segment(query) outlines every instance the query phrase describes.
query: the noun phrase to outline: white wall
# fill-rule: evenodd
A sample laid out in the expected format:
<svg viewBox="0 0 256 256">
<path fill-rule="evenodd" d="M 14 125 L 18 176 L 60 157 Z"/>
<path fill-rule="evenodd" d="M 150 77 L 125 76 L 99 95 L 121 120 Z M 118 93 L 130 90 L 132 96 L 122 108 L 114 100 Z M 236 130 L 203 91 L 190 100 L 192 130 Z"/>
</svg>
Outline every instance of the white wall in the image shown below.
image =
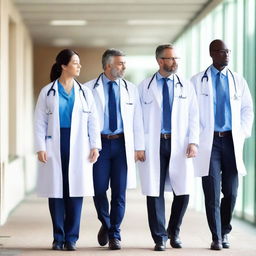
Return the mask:
<svg viewBox="0 0 256 256">
<path fill-rule="evenodd" d="M 9 214 L 19 202 L 23 199 L 25 194 L 34 188 L 36 172 L 36 165 L 35 156 L 33 152 L 33 108 L 34 104 L 33 99 L 33 86 L 32 82 L 33 68 L 33 50 L 32 41 L 28 32 L 19 14 L 11 0 L 0 0 L 0 225 L 6 221 Z"/>
</svg>

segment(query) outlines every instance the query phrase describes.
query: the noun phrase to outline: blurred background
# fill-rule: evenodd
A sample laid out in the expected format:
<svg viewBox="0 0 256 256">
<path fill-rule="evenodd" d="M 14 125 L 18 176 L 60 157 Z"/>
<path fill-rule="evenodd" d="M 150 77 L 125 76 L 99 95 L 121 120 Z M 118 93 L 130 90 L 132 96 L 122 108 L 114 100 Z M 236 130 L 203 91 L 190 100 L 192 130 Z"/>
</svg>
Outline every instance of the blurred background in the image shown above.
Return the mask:
<svg viewBox="0 0 256 256">
<path fill-rule="evenodd" d="M 0 0 L 0 158 L 0 225 L 4 224 L 15 207 L 30 193 L 34 190 L 36 178 L 37 164 L 35 153 L 33 149 L 33 113 L 38 94 L 41 88 L 49 82 L 50 69 L 55 60 L 56 55 L 62 48 L 72 48 L 80 54 L 82 68 L 79 80 L 82 83 L 94 78 L 101 72 L 101 56 L 106 49 L 114 47 L 123 50 L 127 56 L 127 65 L 126 78 L 136 84 L 148 76 L 152 75 L 157 69 L 154 53 L 157 44 L 174 43 L 179 49 L 179 54 L 181 58 L 179 71 L 188 79 L 194 74 L 207 68 L 211 63 L 208 51 L 209 44 L 212 40 L 217 38 L 225 40 L 231 50 L 230 68 L 242 74 L 247 80 L 255 103 L 255 84 L 256 66 L 255 43 L 256 38 L 255 27 L 256 0 L 74 0 Z M 239 194 L 236 207 L 235 215 L 239 218 L 256 226 L 255 126 L 254 125 L 252 137 L 246 141 L 244 156 L 248 174 L 245 178 L 240 179 Z M 204 205 L 200 179 L 195 179 L 190 203 L 190 207 L 200 211 L 204 211 Z"/>
</svg>

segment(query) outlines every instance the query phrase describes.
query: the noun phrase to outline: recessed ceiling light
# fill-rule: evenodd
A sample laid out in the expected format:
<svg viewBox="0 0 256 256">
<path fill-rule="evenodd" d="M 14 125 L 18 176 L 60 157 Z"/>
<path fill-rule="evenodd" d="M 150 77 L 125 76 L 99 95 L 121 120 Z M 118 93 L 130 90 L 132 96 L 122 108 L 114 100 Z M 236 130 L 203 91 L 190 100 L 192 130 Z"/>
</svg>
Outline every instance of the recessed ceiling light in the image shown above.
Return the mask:
<svg viewBox="0 0 256 256">
<path fill-rule="evenodd" d="M 50 23 L 50 25 L 55 26 L 83 26 L 87 24 L 87 21 L 85 20 L 51 20 Z"/>
<path fill-rule="evenodd" d="M 127 23 L 129 25 L 177 25 L 184 24 L 185 21 L 181 20 L 128 20 Z"/>
<path fill-rule="evenodd" d="M 61 38 L 53 40 L 53 45 L 55 46 L 62 47 L 71 46 L 73 44 L 73 40 L 72 39 L 64 38 Z"/>
<path fill-rule="evenodd" d="M 149 38 L 141 37 L 137 37 L 135 38 L 128 38 L 126 39 L 126 43 L 131 44 L 155 44 L 159 43 L 159 39 L 151 37 Z"/>
</svg>

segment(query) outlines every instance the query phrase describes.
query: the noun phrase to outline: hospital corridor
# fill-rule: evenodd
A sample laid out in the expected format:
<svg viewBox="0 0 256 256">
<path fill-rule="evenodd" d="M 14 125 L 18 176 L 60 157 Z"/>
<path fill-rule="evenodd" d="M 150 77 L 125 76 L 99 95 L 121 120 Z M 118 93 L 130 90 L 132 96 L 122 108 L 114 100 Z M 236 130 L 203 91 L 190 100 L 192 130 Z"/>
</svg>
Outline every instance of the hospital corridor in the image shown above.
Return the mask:
<svg viewBox="0 0 256 256">
<path fill-rule="evenodd" d="M 0 0 L 0 256 L 109 255 L 135 255 L 206 256 L 216 255 L 227 256 L 256 256 L 256 131 L 255 124 L 256 86 L 256 0 Z M 59 225 L 65 228 L 65 239 L 59 236 Z M 85 160 L 82 156 L 85 151 L 88 156 Z M 219 84 L 225 88 L 219 89 Z"/>
</svg>

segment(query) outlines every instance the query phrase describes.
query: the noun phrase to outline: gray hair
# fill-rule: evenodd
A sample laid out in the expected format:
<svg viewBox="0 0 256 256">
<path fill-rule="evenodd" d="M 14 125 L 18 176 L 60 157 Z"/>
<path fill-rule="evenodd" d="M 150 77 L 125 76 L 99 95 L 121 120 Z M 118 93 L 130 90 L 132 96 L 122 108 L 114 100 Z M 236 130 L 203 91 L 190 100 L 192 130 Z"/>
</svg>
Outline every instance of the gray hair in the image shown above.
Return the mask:
<svg viewBox="0 0 256 256">
<path fill-rule="evenodd" d="M 125 55 L 122 51 L 112 48 L 111 49 L 107 49 L 102 56 L 102 66 L 104 71 L 105 69 L 107 64 L 109 64 L 114 56 L 125 56 Z"/>
<path fill-rule="evenodd" d="M 174 46 L 171 44 L 163 44 L 165 45 L 160 45 L 156 48 L 155 55 L 156 59 L 161 58 L 162 56 L 163 51 L 166 49 L 174 49 Z"/>
</svg>

